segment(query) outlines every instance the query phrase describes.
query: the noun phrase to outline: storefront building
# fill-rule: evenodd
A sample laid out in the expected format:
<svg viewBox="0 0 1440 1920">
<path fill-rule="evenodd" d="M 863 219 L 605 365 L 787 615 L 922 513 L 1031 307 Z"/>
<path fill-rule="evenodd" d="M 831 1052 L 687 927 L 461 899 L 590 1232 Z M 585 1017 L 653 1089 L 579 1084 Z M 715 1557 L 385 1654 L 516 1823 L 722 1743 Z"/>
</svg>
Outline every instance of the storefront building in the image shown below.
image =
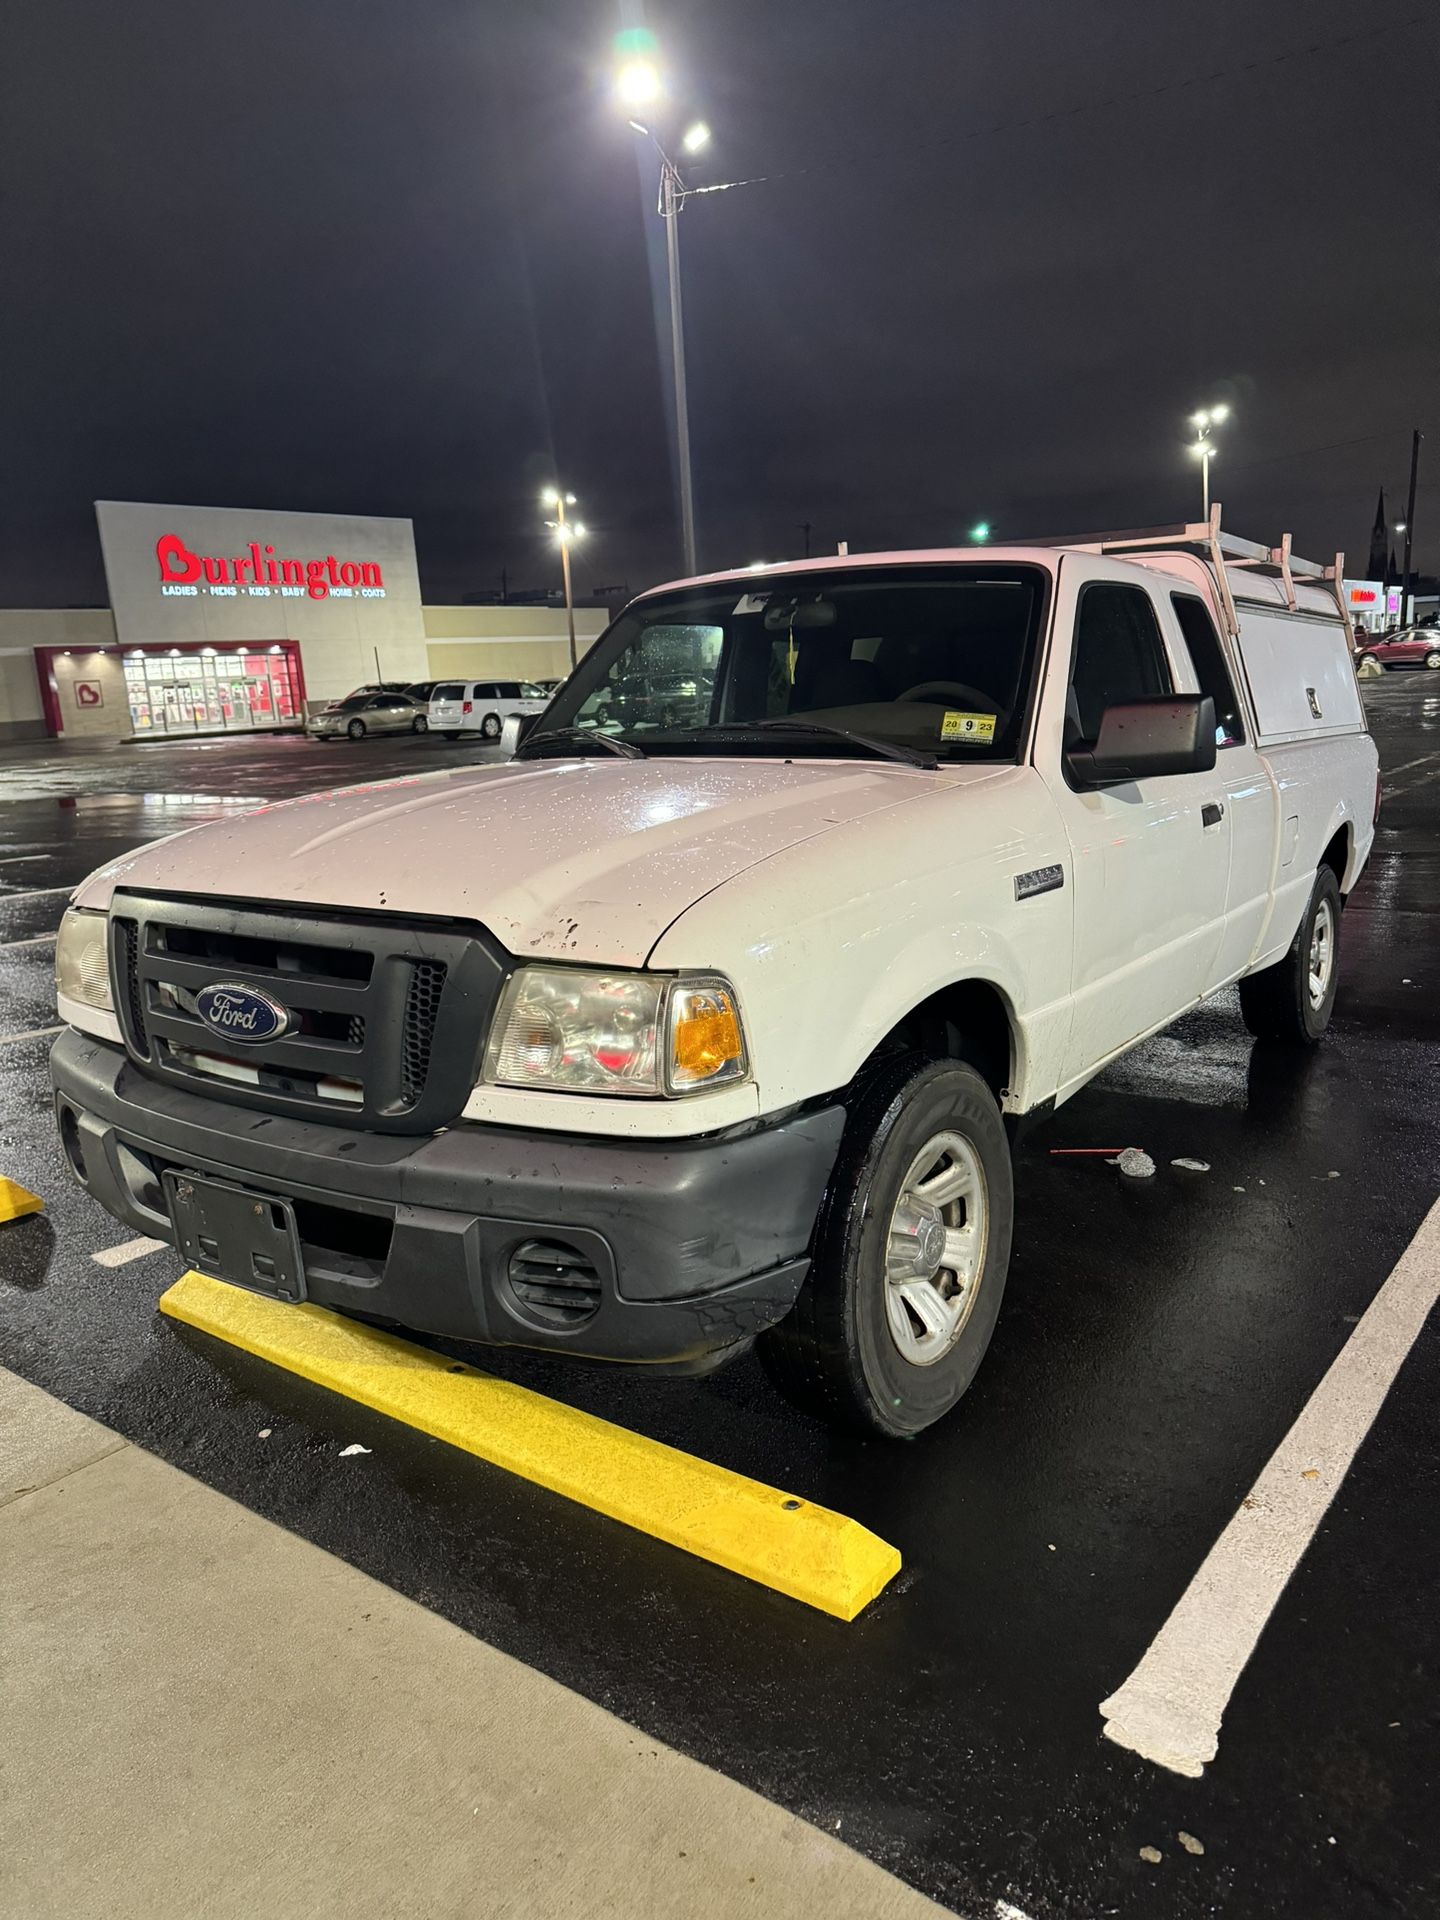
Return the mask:
<svg viewBox="0 0 1440 1920">
<path fill-rule="evenodd" d="M 1387 588 L 1383 581 L 1347 579 L 1344 583 L 1352 621 L 1357 630 L 1375 634 L 1402 623 L 1402 589 L 1398 584 Z"/>
<path fill-rule="evenodd" d="M 564 614 L 553 608 L 424 608 L 421 604 L 410 521 L 101 502 L 97 507 L 110 608 L 0 610 L 0 741 L 46 736 L 156 739 L 302 728 L 307 710 L 375 680 L 409 683 L 459 676 L 554 677 L 569 669 Z M 579 647 L 588 648 L 608 620 L 603 610 L 577 610 Z"/>
</svg>

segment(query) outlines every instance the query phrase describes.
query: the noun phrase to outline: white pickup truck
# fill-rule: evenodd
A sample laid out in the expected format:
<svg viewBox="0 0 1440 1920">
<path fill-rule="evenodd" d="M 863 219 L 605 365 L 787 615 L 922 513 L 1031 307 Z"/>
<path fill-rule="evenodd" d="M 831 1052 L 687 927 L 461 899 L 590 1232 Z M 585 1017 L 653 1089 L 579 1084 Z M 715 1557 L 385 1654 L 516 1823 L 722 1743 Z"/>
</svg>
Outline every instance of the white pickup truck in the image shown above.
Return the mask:
<svg viewBox="0 0 1440 1920">
<path fill-rule="evenodd" d="M 179 834 L 102 868 L 78 889 L 57 946 L 61 1034 L 51 1056 L 60 1134 L 73 1172 L 115 1216 L 222 1280 L 437 1335 L 700 1371 L 755 1341 L 782 1388 L 823 1416 L 889 1435 L 913 1435 L 950 1409 L 975 1374 L 1000 1308 L 1013 1234 L 1010 1137 L 1136 1043 L 1233 981 L 1252 1032 L 1303 1045 L 1321 1037 L 1335 996 L 1342 906 L 1369 854 L 1378 804 L 1377 760 L 1359 700 L 1340 573 L 1224 534 L 1213 520 L 1164 533 L 1042 546 L 845 556 L 689 581 L 644 594 L 622 613 L 527 734 L 513 761 L 316 794 Z"/>
</svg>

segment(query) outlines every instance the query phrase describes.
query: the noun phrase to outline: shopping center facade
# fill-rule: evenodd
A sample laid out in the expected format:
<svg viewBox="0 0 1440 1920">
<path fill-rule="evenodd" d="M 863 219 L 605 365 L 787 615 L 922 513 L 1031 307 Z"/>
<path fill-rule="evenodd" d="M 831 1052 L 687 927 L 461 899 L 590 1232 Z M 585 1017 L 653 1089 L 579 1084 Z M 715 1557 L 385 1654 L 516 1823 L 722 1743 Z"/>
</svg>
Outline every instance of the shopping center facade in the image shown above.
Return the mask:
<svg viewBox="0 0 1440 1920">
<path fill-rule="evenodd" d="M 301 728 L 307 709 L 373 680 L 414 682 L 453 677 L 556 677 L 569 670 L 569 650 L 564 613 L 549 607 L 423 605 L 409 520 L 102 502 L 96 505 L 110 605 L 96 608 L 0 610 L 0 741 L 50 736 L 143 738 Z M 577 647 L 586 649 L 607 623 L 604 609 L 578 609 Z"/>
</svg>

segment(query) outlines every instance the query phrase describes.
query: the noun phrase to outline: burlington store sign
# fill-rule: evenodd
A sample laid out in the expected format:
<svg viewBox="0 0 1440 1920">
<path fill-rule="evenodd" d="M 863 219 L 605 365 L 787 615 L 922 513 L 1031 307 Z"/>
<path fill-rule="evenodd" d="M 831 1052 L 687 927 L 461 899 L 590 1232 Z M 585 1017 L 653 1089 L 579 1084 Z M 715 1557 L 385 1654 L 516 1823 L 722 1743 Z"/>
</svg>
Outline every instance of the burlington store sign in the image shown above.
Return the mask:
<svg viewBox="0 0 1440 1920">
<path fill-rule="evenodd" d="M 323 600 L 333 594 L 343 597 L 385 598 L 382 566 L 376 561 L 338 560 L 333 552 L 322 558 L 277 557 L 274 543 L 248 542 L 244 553 L 231 557 L 193 552 L 176 532 L 161 534 L 155 547 L 163 593 L 171 597 L 198 596 L 202 591 L 234 598 L 243 589 L 251 597 L 268 597 L 273 590 L 283 597 Z"/>
<path fill-rule="evenodd" d="M 425 670 L 424 627 L 411 521 L 404 519 L 100 501 L 96 508 L 110 599 L 120 646 L 231 644 L 292 639 L 305 645 L 307 683 L 312 662 L 321 670 L 319 692 L 328 694 L 325 654 L 334 650 L 334 674 L 341 692 L 367 677 L 422 678 Z"/>
</svg>

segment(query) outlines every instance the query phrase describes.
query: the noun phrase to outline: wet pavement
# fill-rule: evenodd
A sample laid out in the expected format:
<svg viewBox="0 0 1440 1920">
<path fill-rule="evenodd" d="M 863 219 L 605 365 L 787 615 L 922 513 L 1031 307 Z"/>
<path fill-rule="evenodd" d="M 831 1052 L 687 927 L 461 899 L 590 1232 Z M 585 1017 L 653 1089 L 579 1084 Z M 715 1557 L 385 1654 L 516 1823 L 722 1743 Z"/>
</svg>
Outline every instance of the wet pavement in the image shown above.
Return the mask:
<svg viewBox="0 0 1440 1920">
<path fill-rule="evenodd" d="M 154 1302 L 179 1269 L 168 1249 L 109 1270 L 90 1256 L 130 1236 L 68 1182 L 50 1128 L 44 1037 L 3 1039 L 54 1026 L 49 943 L 69 886 L 109 855 L 237 806 L 345 781 L 494 756 L 430 739 L 327 747 L 293 739 L 0 753 L 0 1170 L 46 1196 L 48 1213 L 0 1230 L 0 1361 L 164 1458 L 832 1832 L 964 1915 L 1088 1916 L 1432 1916 L 1440 1902 L 1432 1807 L 1440 1739 L 1435 1673 L 1440 1644 L 1440 1328 L 1422 1333 L 1237 1685 L 1205 1777 L 1185 1780 L 1105 1741 L 1098 1706 L 1130 1673 L 1411 1239 L 1440 1187 L 1440 689 L 1418 674 L 1366 685 L 1387 790 L 1375 855 L 1345 917 L 1340 995 L 1327 1044 L 1301 1062 L 1252 1043 L 1229 993 L 1128 1057 L 1071 1102 L 1018 1153 L 1015 1261 L 996 1337 L 974 1388 L 950 1420 L 908 1447 L 838 1438 L 789 1410 L 750 1359 L 707 1381 L 669 1381 L 506 1356 L 497 1369 L 540 1389 L 853 1514 L 902 1549 L 904 1573 L 859 1622 L 846 1627 L 651 1542 L 160 1319 Z M 1151 1183 L 1124 1182 L 1101 1158 L 1055 1158 L 1054 1147 L 1143 1145 L 1161 1168 Z M 1170 1167 L 1181 1155 L 1210 1163 L 1203 1176 Z"/>
</svg>

